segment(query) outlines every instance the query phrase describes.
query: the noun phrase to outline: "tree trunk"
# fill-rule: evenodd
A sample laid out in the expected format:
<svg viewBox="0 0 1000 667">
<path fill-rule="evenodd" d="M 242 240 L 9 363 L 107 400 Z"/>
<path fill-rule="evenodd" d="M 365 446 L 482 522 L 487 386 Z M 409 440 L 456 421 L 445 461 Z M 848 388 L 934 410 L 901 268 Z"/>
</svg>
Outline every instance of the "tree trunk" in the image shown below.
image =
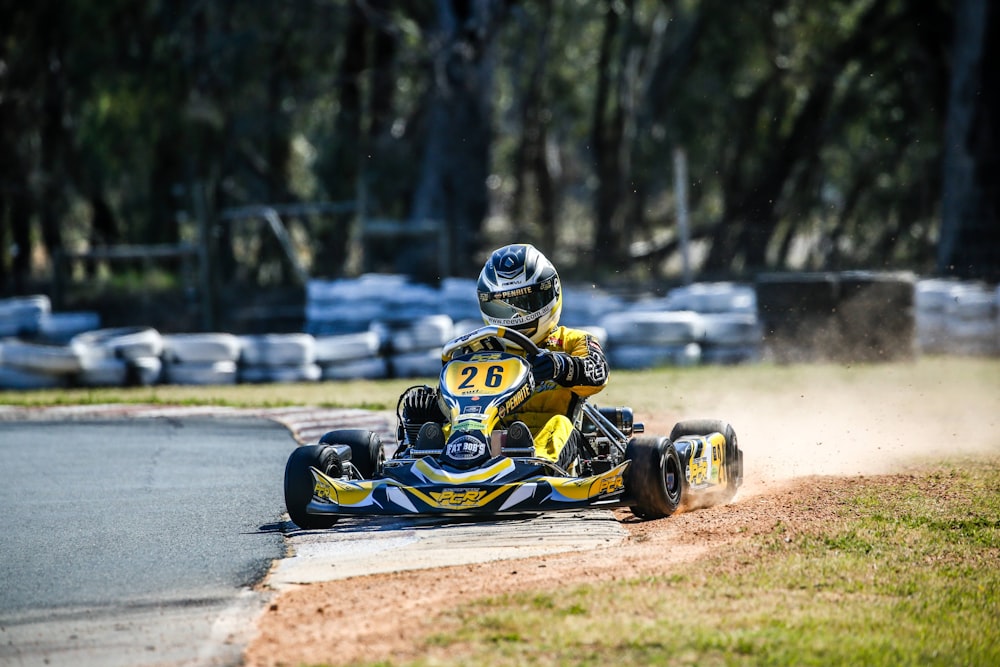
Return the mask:
<svg viewBox="0 0 1000 667">
<path fill-rule="evenodd" d="M 368 24 L 359 3 L 350 3 L 349 16 L 343 33 L 344 47 L 337 78 L 339 110 L 333 124 L 332 148 L 323 170 L 324 187 L 332 201 L 354 201 L 358 195 L 356 185 L 359 176 L 362 139 L 362 104 L 360 80 L 366 65 Z M 347 259 L 350 229 L 348 216 L 337 215 L 318 237 L 320 261 L 315 270 L 320 276 L 341 277 Z"/>
<path fill-rule="evenodd" d="M 537 219 L 533 221 L 541 228 L 543 235 L 541 250 L 546 253 L 551 253 L 555 250 L 556 220 L 555 187 L 547 160 L 548 122 L 547 113 L 548 101 L 543 84 L 546 64 L 549 60 L 549 43 L 552 15 L 551 5 L 546 3 L 543 9 L 541 24 L 537 30 L 537 47 L 533 49 L 534 59 L 522 97 L 520 141 L 515 159 L 514 171 L 516 182 L 511 211 L 516 238 L 533 226 L 525 218 L 527 211 L 535 210 L 527 204 L 532 184 L 537 195 Z"/>
<path fill-rule="evenodd" d="M 953 67 L 947 115 L 942 204 L 942 224 L 938 253 L 938 269 L 941 274 L 1000 281 L 1000 141 L 1000 96 L 995 79 L 1000 63 L 1000 7 L 989 0 L 959 0 L 956 4 L 956 16 L 953 52 Z"/>
<path fill-rule="evenodd" d="M 597 81 L 591 137 L 591 147 L 597 181 L 594 206 L 595 212 L 595 230 L 593 250 L 594 261 L 599 267 L 612 268 L 618 265 L 614 252 L 616 245 L 614 222 L 620 197 L 619 180 L 616 166 L 622 139 L 621 126 L 609 119 L 609 98 L 612 88 L 611 62 L 619 28 L 619 16 L 613 7 L 605 10 L 604 30 L 600 47 L 597 68 Z"/>
<path fill-rule="evenodd" d="M 67 84 L 64 69 L 64 41 L 59 32 L 59 25 L 51 26 L 44 36 L 49 67 L 45 77 L 41 127 L 40 165 L 42 176 L 42 183 L 39 194 L 39 219 L 43 243 L 50 257 L 54 258 L 62 249 L 62 232 L 59 224 L 64 204 L 63 179 L 64 169 L 64 150 L 67 140 L 63 120 L 66 115 L 66 102 Z M 31 246 L 24 246 L 21 252 L 31 253 Z"/>
<path fill-rule="evenodd" d="M 451 266 L 466 266 L 478 250 L 480 229 L 488 211 L 487 180 L 491 139 L 491 110 L 493 63 L 491 55 L 493 39 L 504 17 L 506 3 L 500 0 L 481 0 L 470 2 L 458 0 L 438 0 L 438 24 L 428 41 L 439 46 L 433 57 L 433 87 L 429 105 L 427 134 L 420 179 L 414 198 L 410 217 L 415 222 L 436 221 L 441 223 L 450 245 L 449 255 L 457 260 Z M 435 279 L 437 262 L 432 259 L 436 249 L 436 239 L 425 245 L 424 253 L 413 253 L 410 272 L 424 272 L 423 278 Z"/>
</svg>

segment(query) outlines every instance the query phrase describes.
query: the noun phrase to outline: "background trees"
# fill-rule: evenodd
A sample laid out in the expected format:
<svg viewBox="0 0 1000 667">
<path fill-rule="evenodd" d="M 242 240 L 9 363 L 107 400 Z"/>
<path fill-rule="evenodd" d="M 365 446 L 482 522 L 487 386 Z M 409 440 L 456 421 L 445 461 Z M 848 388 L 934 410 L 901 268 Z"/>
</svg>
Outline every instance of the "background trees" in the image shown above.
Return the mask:
<svg viewBox="0 0 1000 667">
<path fill-rule="evenodd" d="M 357 244 L 364 219 L 438 220 L 448 232 L 454 274 L 474 274 L 488 245 L 515 239 L 530 240 L 556 256 L 566 273 L 604 280 L 675 276 L 678 268 L 672 154 L 679 147 L 687 154 L 694 247 L 702 275 L 735 276 L 773 269 L 898 268 L 1000 280 L 995 85 L 998 13 L 987 0 L 746 0 L 644 0 L 525 2 L 498 0 L 242 2 L 39 0 L 31 4 L 0 0 L 0 292 L 17 292 L 47 275 L 55 252 L 104 244 L 210 241 L 219 271 L 233 261 L 234 229 L 219 217 L 225 209 L 252 204 L 350 200 L 357 209 L 310 219 L 299 242 L 312 273 L 331 276 L 360 269 Z M 199 236 L 196 221 L 208 221 L 211 234 Z M 419 242 L 406 254 L 420 267 Z M 398 248 L 377 245 L 372 251 L 398 255 Z"/>
</svg>

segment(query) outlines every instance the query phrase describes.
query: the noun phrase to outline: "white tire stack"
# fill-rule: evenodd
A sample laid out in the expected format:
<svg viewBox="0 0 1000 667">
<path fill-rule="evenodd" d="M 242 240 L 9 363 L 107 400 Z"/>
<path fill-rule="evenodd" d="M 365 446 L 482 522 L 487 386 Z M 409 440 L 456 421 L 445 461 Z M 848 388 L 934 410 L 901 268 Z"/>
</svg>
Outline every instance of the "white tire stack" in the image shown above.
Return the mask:
<svg viewBox="0 0 1000 667">
<path fill-rule="evenodd" d="M 564 325 L 575 328 L 584 328 L 594 325 L 611 314 L 625 310 L 626 306 L 621 298 L 607 294 L 595 288 L 582 288 L 565 286 L 563 292 L 563 309 L 560 321 Z"/>
<path fill-rule="evenodd" d="M 382 344 L 381 338 L 378 332 L 371 330 L 350 334 L 319 336 L 315 337 L 315 359 L 321 370 L 321 379 L 326 380 L 377 379 L 388 377 L 389 372 L 387 359 L 380 355 Z"/>
<path fill-rule="evenodd" d="M 733 364 L 758 361 L 762 358 L 762 346 L 763 332 L 760 322 L 755 313 L 745 312 L 709 312 L 701 315 L 704 326 L 702 345 L 702 362 L 710 364 Z"/>
<path fill-rule="evenodd" d="M 90 311 L 74 311 L 72 312 L 52 312 L 44 315 L 39 324 L 38 337 L 48 343 L 61 344 L 68 344 L 73 337 L 86 332 L 101 329 L 100 314 Z"/>
<path fill-rule="evenodd" d="M 607 355 L 611 369 L 646 369 L 664 365 L 691 366 L 701 362 L 701 347 L 699 341 L 703 339 L 705 330 L 702 316 L 692 311 L 677 311 L 639 310 L 616 313 L 602 319 L 601 326 L 607 333 L 608 346 Z"/>
<path fill-rule="evenodd" d="M 953 289 L 960 286 L 959 281 L 946 279 L 925 279 L 917 282 L 914 295 L 915 319 L 915 331 L 918 350 L 924 353 L 935 354 L 946 352 L 948 347 L 947 321 L 948 317 L 946 313 Z"/>
<path fill-rule="evenodd" d="M 241 337 L 242 354 L 240 359 L 239 374 L 240 381 L 248 383 L 291 382 L 315 382 L 322 378 L 322 370 L 316 362 L 315 349 L 315 339 L 312 335 L 304 333 L 246 335 Z"/>
<path fill-rule="evenodd" d="M 157 330 L 146 327 L 120 327 L 94 330 L 78 334 L 71 339 L 70 344 L 79 356 L 81 364 L 81 370 L 77 378 L 79 384 L 92 387 L 108 387 L 135 384 L 147 385 L 156 383 L 159 379 L 163 346 L 162 336 Z"/>
<path fill-rule="evenodd" d="M 997 354 L 1000 355 L 1000 285 L 997 285 L 995 292 L 995 311 L 996 313 L 994 321 L 995 327 L 995 349 Z"/>
<path fill-rule="evenodd" d="M 477 281 L 473 279 L 451 277 L 442 279 L 437 298 L 437 307 L 439 311 L 451 317 L 453 321 L 458 322 L 464 320 L 477 320 L 482 323 L 477 294 Z"/>
<path fill-rule="evenodd" d="M 714 282 L 712 283 L 696 283 L 671 290 L 668 294 L 667 298 L 674 310 L 689 310 L 701 313 L 757 313 L 756 293 L 752 286 L 729 282 Z"/>
<path fill-rule="evenodd" d="M 373 325 L 373 330 L 378 331 L 387 340 L 390 353 L 389 363 L 391 375 L 398 378 L 435 377 L 441 372 L 441 347 L 454 337 L 454 323 L 448 315 L 429 315 L 401 322 L 391 323 L 381 322 Z"/>
<path fill-rule="evenodd" d="M 977 356 L 992 355 L 998 353 L 997 308 L 997 297 L 996 292 L 976 283 L 964 283 L 950 289 L 945 310 L 945 329 L 948 353 Z"/>
<path fill-rule="evenodd" d="M 914 296 L 916 337 L 918 349 L 923 353 L 934 354 L 987 355 L 1000 353 L 1000 326 L 998 322 L 998 308 L 1000 300 L 1000 287 L 993 291 L 980 284 L 949 279 L 928 279 L 917 282 Z"/>
<path fill-rule="evenodd" d="M 40 329 L 43 319 L 51 313 L 51 303 L 49 297 L 42 295 L 29 296 L 0 299 L 0 338 L 33 335 Z"/>
<path fill-rule="evenodd" d="M 164 368 L 164 381 L 169 384 L 202 386 L 235 384 L 238 378 L 237 365 L 241 352 L 242 343 L 238 337 L 228 333 L 186 333 L 165 335 L 163 356 Z"/>
<path fill-rule="evenodd" d="M 82 370 L 80 357 L 72 347 L 64 345 L 43 345 L 23 342 L 13 338 L 0 341 L 0 388 L 24 390 L 61 388 L 69 385 Z"/>
<path fill-rule="evenodd" d="M 695 311 L 701 314 L 704 327 L 703 337 L 700 341 L 702 363 L 715 364 L 729 364 L 758 361 L 762 355 L 763 330 L 757 315 L 756 293 L 752 286 L 729 282 L 714 282 L 710 283 L 696 283 L 671 290 L 667 297 L 678 309 Z"/>
<path fill-rule="evenodd" d="M 387 296 L 403 288 L 407 282 L 404 276 L 374 274 L 365 274 L 355 279 L 311 280 L 306 285 L 305 332 L 317 336 L 362 332 L 367 330 L 371 322 L 385 316 L 385 304 Z"/>
</svg>

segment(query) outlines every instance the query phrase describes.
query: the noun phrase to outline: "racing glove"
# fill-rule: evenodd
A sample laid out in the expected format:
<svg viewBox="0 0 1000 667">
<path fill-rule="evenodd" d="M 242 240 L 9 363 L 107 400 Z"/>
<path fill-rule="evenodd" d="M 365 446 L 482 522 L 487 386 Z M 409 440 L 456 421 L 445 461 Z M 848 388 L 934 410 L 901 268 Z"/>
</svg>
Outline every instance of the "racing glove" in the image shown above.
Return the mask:
<svg viewBox="0 0 1000 667">
<path fill-rule="evenodd" d="M 563 386 L 572 386 L 575 378 L 580 377 L 580 371 L 578 367 L 582 365 L 582 359 L 574 357 L 563 352 L 556 352 L 548 350 L 542 350 L 531 359 L 533 377 L 536 385 L 551 379 Z"/>
</svg>

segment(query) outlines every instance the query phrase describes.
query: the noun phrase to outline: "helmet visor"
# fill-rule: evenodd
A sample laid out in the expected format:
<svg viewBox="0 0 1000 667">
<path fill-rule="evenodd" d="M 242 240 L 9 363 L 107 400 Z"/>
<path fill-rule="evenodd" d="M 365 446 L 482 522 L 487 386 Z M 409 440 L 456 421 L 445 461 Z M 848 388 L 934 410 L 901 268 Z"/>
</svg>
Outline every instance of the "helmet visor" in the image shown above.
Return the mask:
<svg viewBox="0 0 1000 667">
<path fill-rule="evenodd" d="M 480 308 L 483 314 L 491 319 L 509 321 L 513 323 L 533 319 L 541 315 L 545 309 L 553 304 L 558 296 L 558 288 L 555 280 L 547 280 L 540 284 L 514 288 L 507 290 L 492 292 L 479 292 Z"/>
</svg>

